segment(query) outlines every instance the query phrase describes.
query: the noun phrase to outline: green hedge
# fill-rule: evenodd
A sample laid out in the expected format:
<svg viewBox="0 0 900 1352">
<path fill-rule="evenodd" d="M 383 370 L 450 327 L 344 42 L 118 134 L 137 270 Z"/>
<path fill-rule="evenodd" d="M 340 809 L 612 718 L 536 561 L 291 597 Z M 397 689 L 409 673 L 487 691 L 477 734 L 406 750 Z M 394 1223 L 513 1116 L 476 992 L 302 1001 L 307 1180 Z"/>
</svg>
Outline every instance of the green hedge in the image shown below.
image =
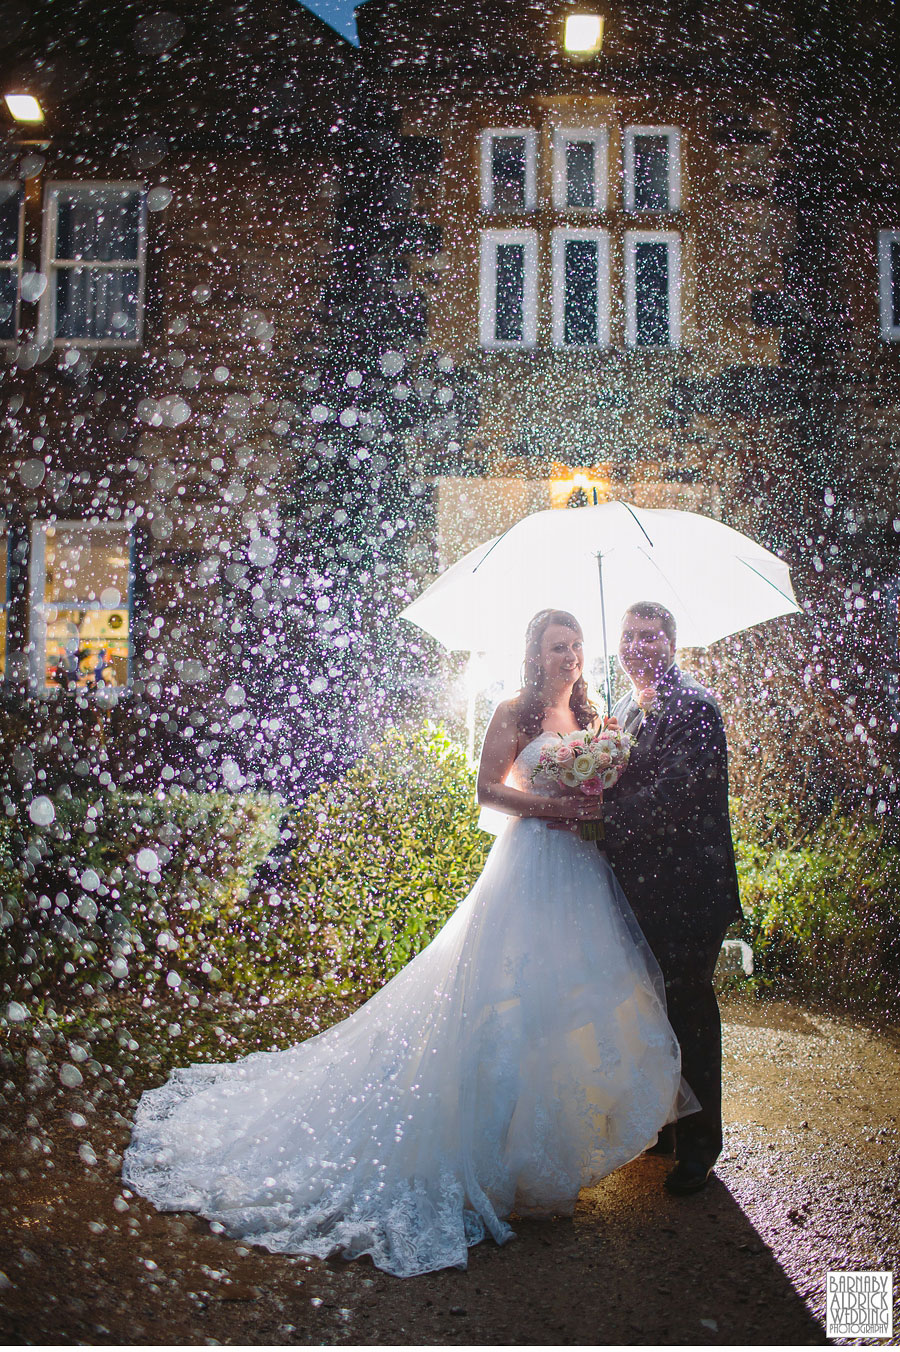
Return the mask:
<svg viewBox="0 0 900 1352">
<path fill-rule="evenodd" d="M 27 1004 L 47 998 L 67 999 L 118 983 L 148 988 L 161 981 L 176 989 L 183 982 L 237 984 L 249 974 L 274 922 L 262 897 L 248 905 L 251 880 L 278 840 L 283 805 L 264 795 L 199 794 L 177 790 L 155 796 L 118 792 L 90 799 L 61 794 L 53 800 L 54 818 L 48 824 L 35 825 L 24 808 L 18 820 L 3 819 L 0 828 L 0 920 L 5 940 L 0 958 L 0 985 L 4 998 Z"/>
<path fill-rule="evenodd" d="M 297 809 L 262 795 L 199 794 L 175 790 L 159 796 L 116 792 L 91 800 L 57 794 L 51 824 L 0 816 L 0 1001 L 69 1003 L 111 986 L 141 992 L 161 987 L 232 990 L 240 998 L 255 990 L 275 998 L 310 988 L 357 996 L 371 993 L 423 948 L 467 894 L 483 867 L 492 839 L 478 830 L 474 775 L 461 747 L 438 725 L 390 732 L 333 785 L 323 786 Z M 744 817 L 735 803 L 735 837 L 745 916 L 740 933 L 754 948 L 757 988 L 831 1003 L 860 1013 L 890 1013 L 900 995 L 900 849 L 885 842 L 875 824 L 834 815 L 806 829 L 785 813 L 769 821 Z M 279 870 L 263 878 L 259 869 L 284 834 L 290 845 Z"/>
<path fill-rule="evenodd" d="M 282 890 L 291 910 L 295 953 L 309 955 L 312 974 L 338 987 L 352 986 L 364 992 L 378 988 L 426 945 L 475 883 L 493 839 L 478 829 L 474 774 L 461 747 L 439 726 L 427 723 L 419 729 L 390 732 L 338 782 L 313 794 L 291 820 L 296 840 L 282 879 Z"/>
<path fill-rule="evenodd" d="M 744 918 L 742 935 L 754 949 L 757 986 L 763 989 L 819 1000 L 860 1013 L 896 1015 L 900 986 L 900 849 L 884 841 L 880 828 L 872 821 L 854 821 L 835 813 L 806 830 L 785 815 L 747 830 L 739 824 L 735 834 Z"/>
</svg>

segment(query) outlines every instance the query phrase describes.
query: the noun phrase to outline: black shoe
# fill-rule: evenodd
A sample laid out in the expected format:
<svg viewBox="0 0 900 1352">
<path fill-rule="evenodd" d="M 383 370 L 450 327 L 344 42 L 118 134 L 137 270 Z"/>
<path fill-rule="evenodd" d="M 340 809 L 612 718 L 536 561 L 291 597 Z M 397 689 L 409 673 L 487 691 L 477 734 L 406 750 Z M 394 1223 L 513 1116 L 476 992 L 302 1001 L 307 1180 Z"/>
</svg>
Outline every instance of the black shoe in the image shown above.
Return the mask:
<svg viewBox="0 0 900 1352">
<path fill-rule="evenodd" d="M 675 1136 L 673 1124 L 667 1123 L 660 1129 L 657 1141 L 643 1152 L 643 1154 L 669 1156 L 675 1154 Z"/>
<path fill-rule="evenodd" d="M 665 1188 L 671 1193 L 678 1195 L 687 1195 L 701 1191 L 706 1185 L 713 1168 L 699 1161 L 685 1160 L 676 1162 L 674 1169 L 667 1176 L 664 1183 Z"/>
</svg>

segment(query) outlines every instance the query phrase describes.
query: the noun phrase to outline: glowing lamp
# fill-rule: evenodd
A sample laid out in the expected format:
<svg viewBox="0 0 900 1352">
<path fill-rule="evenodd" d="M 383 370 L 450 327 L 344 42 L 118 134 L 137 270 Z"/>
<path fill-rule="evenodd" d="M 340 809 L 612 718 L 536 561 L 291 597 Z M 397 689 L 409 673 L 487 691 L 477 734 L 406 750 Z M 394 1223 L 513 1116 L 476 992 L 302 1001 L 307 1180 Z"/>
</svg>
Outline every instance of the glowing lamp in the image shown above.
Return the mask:
<svg viewBox="0 0 900 1352">
<path fill-rule="evenodd" d="M 564 35 L 564 46 L 567 53 L 581 55 L 590 55 L 599 52 L 602 44 L 604 23 L 603 17 L 595 14 L 573 14 L 566 17 Z"/>
<path fill-rule="evenodd" d="M 40 104 L 35 97 L 25 94 L 6 94 L 5 101 L 9 112 L 14 119 L 19 122 L 38 123 L 43 122 L 44 114 Z"/>
</svg>

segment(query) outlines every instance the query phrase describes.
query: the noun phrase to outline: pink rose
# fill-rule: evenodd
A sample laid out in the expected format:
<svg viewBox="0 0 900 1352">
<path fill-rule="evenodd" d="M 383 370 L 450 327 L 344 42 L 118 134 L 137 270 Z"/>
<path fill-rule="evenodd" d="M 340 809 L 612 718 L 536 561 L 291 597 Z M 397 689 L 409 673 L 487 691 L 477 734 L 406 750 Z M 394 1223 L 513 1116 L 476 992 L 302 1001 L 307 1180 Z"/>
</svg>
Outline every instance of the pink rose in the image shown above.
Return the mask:
<svg viewBox="0 0 900 1352">
<path fill-rule="evenodd" d="M 572 765 L 576 756 L 576 753 L 573 747 L 564 743 L 562 743 L 554 748 L 554 758 L 556 766 L 567 767 Z"/>
<path fill-rule="evenodd" d="M 603 786 L 599 777 L 595 777 L 582 782 L 579 786 L 582 793 L 591 796 L 600 796 L 603 791 Z"/>
</svg>

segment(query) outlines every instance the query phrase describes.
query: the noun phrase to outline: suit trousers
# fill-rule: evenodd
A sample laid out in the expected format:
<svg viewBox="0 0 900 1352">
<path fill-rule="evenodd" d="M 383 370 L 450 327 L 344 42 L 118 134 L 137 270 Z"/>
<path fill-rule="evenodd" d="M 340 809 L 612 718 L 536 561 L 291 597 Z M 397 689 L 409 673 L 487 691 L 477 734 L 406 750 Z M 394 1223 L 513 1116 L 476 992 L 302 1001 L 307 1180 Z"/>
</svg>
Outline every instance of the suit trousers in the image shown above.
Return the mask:
<svg viewBox="0 0 900 1352">
<path fill-rule="evenodd" d="M 723 1141 L 721 1101 L 721 1019 L 712 980 L 721 944 L 721 936 L 690 949 L 673 946 L 667 936 L 653 933 L 652 923 L 641 927 L 662 971 L 665 986 L 669 1021 L 681 1047 L 683 1076 L 701 1104 L 700 1111 L 679 1119 L 675 1126 L 676 1156 L 678 1160 L 694 1160 L 711 1167 L 721 1152 Z"/>
</svg>

